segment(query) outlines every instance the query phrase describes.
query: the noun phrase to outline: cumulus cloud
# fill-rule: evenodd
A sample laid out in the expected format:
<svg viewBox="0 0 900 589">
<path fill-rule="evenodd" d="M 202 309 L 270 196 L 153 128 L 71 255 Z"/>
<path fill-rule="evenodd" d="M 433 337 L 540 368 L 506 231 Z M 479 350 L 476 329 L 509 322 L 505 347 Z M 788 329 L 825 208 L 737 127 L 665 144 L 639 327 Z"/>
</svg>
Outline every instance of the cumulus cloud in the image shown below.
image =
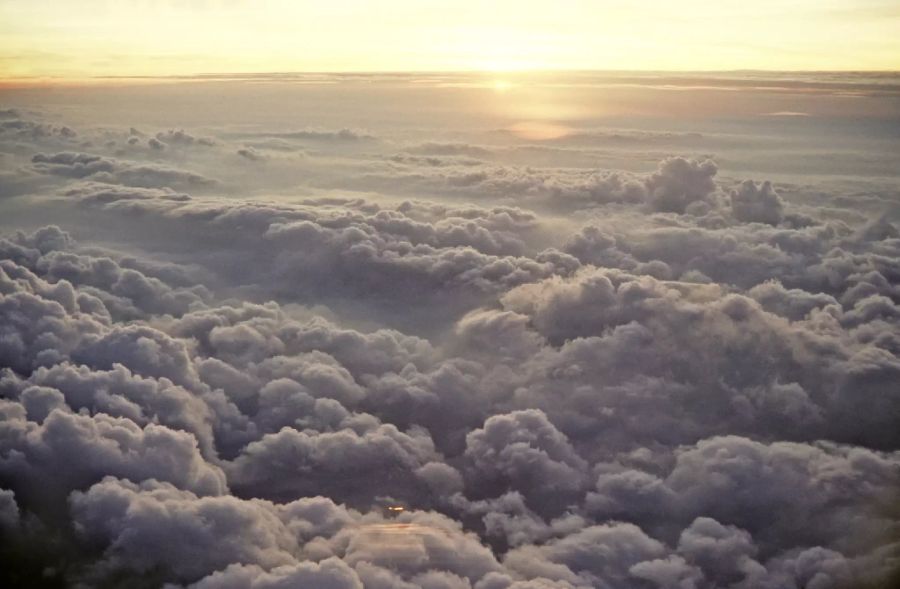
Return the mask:
<svg viewBox="0 0 900 589">
<path fill-rule="evenodd" d="M 738 220 L 746 222 L 756 222 L 777 225 L 784 217 L 784 202 L 768 181 L 759 186 L 749 180 L 742 183 L 738 189 L 732 191 L 731 198 L 732 212 Z"/>
<path fill-rule="evenodd" d="M 719 167 L 710 159 L 699 161 L 680 158 L 670 158 L 661 162 L 657 170 L 647 178 L 646 185 L 652 206 L 658 211 L 683 213 L 691 203 L 702 201 L 713 193 L 717 189 L 713 179 L 717 173 Z"/>
<path fill-rule="evenodd" d="M 216 255 L 210 262 L 231 281 L 255 283 L 269 295 L 281 298 L 307 295 L 312 303 L 325 293 L 355 298 L 367 292 L 380 293 L 376 301 L 388 308 L 411 298 L 441 298 L 451 308 L 510 286 L 559 273 L 568 273 L 580 264 L 576 259 L 550 247 L 532 255 L 523 241 L 535 228 L 534 214 L 511 207 L 444 207 L 405 202 L 393 207 L 344 199 L 317 201 L 291 206 L 272 204 L 186 198 L 172 191 L 124 190 L 95 183 L 72 188 L 67 194 L 78 206 L 116 216 L 121 221 L 170 232 L 177 226 L 190 227 L 194 235 L 221 245 L 246 262 L 237 268 L 231 256 Z"/>
<path fill-rule="evenodd" d="M 189 146 L 193 145 L 206 146 L 210 146 L 214 145 L 214 141 L 206 137 L 197 137 L 186 132 L 182 129 L 171 129 L 164 132 L 158 132 L 155 137 L 158 140 L 168 145 L 173 145 Z"/>
<path fill-rule="evenodd" d="M 526 495 L 536 511 L 549 512 L 571 497 L 572 492 L 577 492 L 582 483 L 583 472 L 588 466 L 577 454 L 563 434 L 559 432 L 541 411 L 526 410 L 490 417 L 481 429 L 474 430 L 467 435 L 465 457 L 472 464 L 473 478 L 477 480 L 477 486 L 514 489 Z"/>
<path fill-rule="evenodd" d="M 409 156 L 395 156 L 390 159 L 392 170 L 370 172 L 365 178 L 376 186 L 399 183 L 458 196 L 484 196 L 516 202 L 528 201 L 534 205 L 559 210 L 582 209 L 612 204 L 639 205 L 649 211 L 702 214 L 719 205 L 719 191 L 714 179 L 718 171 L 717 165 L 711 159 L 694 159 L 677 156 L 662 159 L 654 172 L 647 174 L 628 173 L 616 170 L 568 168 L 549 169 L 501 165 L 475 157 L 464 159 L 455 156 L 461 154 L 485 157 L 479 150 L 439 146 L 424 148 L 423 153 L 435 153 L 439 155 L 423 157 Z"/>
</svg>

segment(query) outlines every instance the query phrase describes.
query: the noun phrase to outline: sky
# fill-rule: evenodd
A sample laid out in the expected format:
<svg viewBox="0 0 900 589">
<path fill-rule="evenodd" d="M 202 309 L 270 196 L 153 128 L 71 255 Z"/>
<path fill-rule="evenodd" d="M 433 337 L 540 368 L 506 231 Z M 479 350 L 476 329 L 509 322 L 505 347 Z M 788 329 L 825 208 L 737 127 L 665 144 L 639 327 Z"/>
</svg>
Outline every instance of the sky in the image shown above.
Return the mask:
<svg viewBox="0 0 900 589">
<path fill-rule="evenodd" d="M 102 76 L 159 76 L 233 72 L 312 71 L 438 71 L 562 69 L 686 70 L 894 70 L 900 68 L 900 2 L 893 0 L 738 0 L 702 1 L 557 0 L 553 2 L 408 0 L 377 2 L 346 0 L 319 2 L 279 0 L 86 0 L 78 2 L 0 0 L 0 74 L 7 78 L 39 77 L 81 79 Z"/>
</svg>

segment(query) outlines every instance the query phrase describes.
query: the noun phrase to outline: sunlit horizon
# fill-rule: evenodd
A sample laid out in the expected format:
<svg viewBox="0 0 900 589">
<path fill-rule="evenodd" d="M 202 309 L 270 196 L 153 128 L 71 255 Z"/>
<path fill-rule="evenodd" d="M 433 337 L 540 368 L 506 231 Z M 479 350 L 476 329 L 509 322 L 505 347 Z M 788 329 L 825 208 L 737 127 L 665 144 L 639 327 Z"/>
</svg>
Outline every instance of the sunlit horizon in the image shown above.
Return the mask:
<svg viewBox="0 0 900 589">
<path fill-rule="evenodd" d="M 790 70 L 795 71 L 891 71 L 900 69 L 900 4 L 879 0 L 818 2 L 803 0 L 787 4 L 766 0 L 749 7 L 733 0 L 711 4 L 695 0 L 674 3 L 653 2 L 639 6 L 617 0 L 595 3 L 571 0 L 523 7 L 514 2 L 415 2 L 399 0 L 374 6 L 355 0 L 344 0 L 323 5 L 276 0 L 254 3 L 237 0 L 182 3 L 150 0 L 115 3 L 98 0 L 64 4 L 41 0 L 25 3 L 0 0 L 0 80 L 84 80 L 100 78 L 279 72 L 361 72 L 692 71 Z"/>
</svg>

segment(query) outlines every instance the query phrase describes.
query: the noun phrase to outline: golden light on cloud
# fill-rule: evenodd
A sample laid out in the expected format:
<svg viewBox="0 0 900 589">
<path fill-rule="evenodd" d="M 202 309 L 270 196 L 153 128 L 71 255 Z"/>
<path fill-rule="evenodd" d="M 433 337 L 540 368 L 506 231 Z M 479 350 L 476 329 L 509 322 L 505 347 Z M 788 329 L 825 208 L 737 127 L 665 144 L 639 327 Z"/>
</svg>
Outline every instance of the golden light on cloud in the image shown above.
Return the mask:
<svg viewBox="0 0 900 589">
<path fill-rule="evenodd" d="M 571 133 L 571 129 L 564 125 L 547 122 L 537 121 L 528 121 L 514 124 L 510 129 L 514 135 L 527 140 L 540 141 L 551 140 L 561 138 Z"/>
<path fill-rule="evenodd" d="M 5 78 L 192 75 L 204 72 L 342 71 L 516 71 L 542 69 L 638 69 L 673 70 L 772 69 L 900 69 L 900 6 L 889 10 L 881 0 L 835 0 L 824 5 L 816 0 L 740 2 L 729 0 L 714 3 L 700 0 L 629 2 L 623 0 L 531 2 L 458 0 L 450 2 L 336 0 L 326 3 L 288 1 L 210 0 L 191 2 L 157 0 L 60 2 L 52 0 L 0 1 L 0 67 Z"/>
</svg>

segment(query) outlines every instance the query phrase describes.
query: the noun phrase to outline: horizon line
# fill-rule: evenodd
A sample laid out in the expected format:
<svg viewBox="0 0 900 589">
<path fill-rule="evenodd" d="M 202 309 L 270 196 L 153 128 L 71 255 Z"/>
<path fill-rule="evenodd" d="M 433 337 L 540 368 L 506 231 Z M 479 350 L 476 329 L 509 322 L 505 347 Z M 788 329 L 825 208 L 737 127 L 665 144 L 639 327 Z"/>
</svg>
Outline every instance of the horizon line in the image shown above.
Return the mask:
<svg viewBox="0 0 900 589">
<path fill-rule="evenodd" d="M 93 79 L 120 78 L 172 78 L 229 75 L 302 75 L 306 74 L 325 75 L 415 74 L 487 74 L 562 73 L 844 73 L 879 74 L 900 73 L 900 69 L 877 69 L 855 68 L 823 69 L 728 68 L 694 69 L 618 68 L 561 68 L 522 68 L 500 69 L 473 68 L 431 69 L 310 69 L 288 70 L 259 70 L 245 71 L 235 70 L 201 71 L 189 73 L 155 74 L 110 74 L 87 76 L 76 76 L 45 74 L 37 74 L 29 76 L 16 76 L 2 79 L 62 78 Z"/>
<path fill-rule="evenodd" d="M 309 76 L 355 77 L 374 76 L 450 76 L 454 75 L 488 77 L 504 76 L 517 77 L 561 74 L 572 75 L 598 74 L 613 75 L 692 75 L 767 74 L 822 75 L 900 75 L 900 69 L 776 69 L 754 68 L 722 69 L 632 69 L 616 68 L 598 69 L 537 68 L 531 69 L 491 70 L 485 69 L 385 70 L 332 70 L 212 71 L 183 74 L 112 74 L 88 76 L 55 75 L 39 74 L 27 76 L 0 77 L 0 90 L 21 87 L 60 86 L 75 86 L 122 82 L 122 83 L 198 81 L 239 81 L 233 78 L 283 78 Z"/>
</svg>

